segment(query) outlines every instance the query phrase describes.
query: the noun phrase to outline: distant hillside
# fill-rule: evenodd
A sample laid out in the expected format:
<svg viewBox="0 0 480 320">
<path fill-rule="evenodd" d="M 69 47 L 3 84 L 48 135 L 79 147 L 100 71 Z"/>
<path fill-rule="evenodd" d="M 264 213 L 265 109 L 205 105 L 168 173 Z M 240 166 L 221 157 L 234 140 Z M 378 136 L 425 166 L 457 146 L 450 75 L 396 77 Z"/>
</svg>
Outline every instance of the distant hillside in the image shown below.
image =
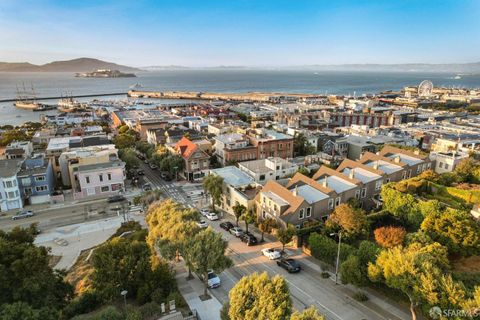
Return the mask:
<svg viewBox="0 0 480 320">
<path fill-rule="evenodd" d="M 42 65 L 36 65 L 25 62 L 21 63 L 14 63 L 0 62 L 0 72 L 90 72 L 99 69 L 107 69 L 118 70 L 122 72 L 136 72 L 141 70 L 136 68 L 120 65 L 113 63 L 91 58 L 79 58 L 77 59 L 62 61 L 56 61 Z"/>
</svg>

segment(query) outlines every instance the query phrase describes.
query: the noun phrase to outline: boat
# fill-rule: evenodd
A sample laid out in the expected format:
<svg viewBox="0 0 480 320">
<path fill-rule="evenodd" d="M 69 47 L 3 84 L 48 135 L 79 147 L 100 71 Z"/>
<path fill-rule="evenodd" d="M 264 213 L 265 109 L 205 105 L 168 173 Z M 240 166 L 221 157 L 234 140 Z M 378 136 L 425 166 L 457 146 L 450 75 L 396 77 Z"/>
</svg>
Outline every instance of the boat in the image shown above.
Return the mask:
<svg viewBox="0 0 480 320">
<path fill-rule="evenodd" d="M 65 97 L 61 99 L 60 99 L 57 105 L 57 109 L 61 112 L 66 112 L 66 113 L 78 111 L 83 111 L 87 109 L 87 105 L 73 99 L 73 97 Z"/>
<path fill-rule="evenodd" d="M 456 80 L 461 79 L 461 76 L 460 75 L 456 75 L 454 78 L 454 79 L 458 79 Z"/>
<path fill-rule="evenodd" d="M 17 85 L 17 97 L 15 103 L 14 101 L 14 106 L 18 108 L 23 109 L 34 111 L 40 111 L 51 110 L 55 108 L 54 106 L 44 104 L 36 101 L 36 97 L 34 89 L 32 84 L 31 92 L 27 92 L 23 83 L 23 89 L 24 90 L 20 91 Z"/>
</svg>

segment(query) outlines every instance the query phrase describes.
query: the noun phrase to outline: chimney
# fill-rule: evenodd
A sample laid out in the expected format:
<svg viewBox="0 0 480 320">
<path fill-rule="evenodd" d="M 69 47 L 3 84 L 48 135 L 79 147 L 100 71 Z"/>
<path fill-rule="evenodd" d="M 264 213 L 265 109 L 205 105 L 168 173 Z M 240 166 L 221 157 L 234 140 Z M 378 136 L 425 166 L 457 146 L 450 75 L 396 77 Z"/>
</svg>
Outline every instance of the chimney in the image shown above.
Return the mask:
<svg viewBox="0 0 480 320">
<path fill-rule="evenodd" d="M 322 183 L 323 187 L 327 187 L 327 176 L 325 176 L 325 177 L 322 181 Z"/>
<path fill-rule="evenodd" d="M 293 195 L 296 196 L 298 196 L 298 185 L 295 185 L 295 187 L 293 191 Z"/>
<path fill-rule="evenodd" d="M 419 149 L 415 149 L 414 152 L 415 155 L 420 155 L 420 153 Z"/>
<path fill-rule="evenodd" d="M 394 162 L 399 163 L 401 159 L 400 156 L 397 156 L 394 158 Z"/>
<path fill-rule="evenodd" d="M 379 161 L 378 160 L 374 162 L 373 169 L 378 170 L 379 165 Z"/>
<path fill-rule="evenodd" d="M 350 179 L 354 179 L 354 168 L 352 168 L 349 173 L 349 177 Z"/>
</svg>

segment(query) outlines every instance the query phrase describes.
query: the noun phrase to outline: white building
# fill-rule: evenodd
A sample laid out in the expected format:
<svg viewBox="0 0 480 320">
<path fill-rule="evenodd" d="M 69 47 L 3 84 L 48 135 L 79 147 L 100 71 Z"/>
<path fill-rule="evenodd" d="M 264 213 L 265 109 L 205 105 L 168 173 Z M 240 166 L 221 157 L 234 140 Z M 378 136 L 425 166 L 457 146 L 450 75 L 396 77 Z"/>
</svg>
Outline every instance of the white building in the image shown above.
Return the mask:
<svg viewBox="0 0 480 320">
<path fill-rule="evenodd" d="M 463 160 L 468 158 L 470 156 L 466 153 L 462 152 L 431 152 L 430 155 L 430 159 L 435 162 L 434 171 L 439 174 L 448 172 L 452 172 L 458 164 Z"/>
<path fill-rule="evenodd" d="M 0 205 L 1 211 L 6 211 L 15 209 L 19 209 L 23 208 L 23 200 L 22 200 L 17 179 L 17 174 L 20 169 L 21 161 L 13 160 L 0 160 Z"/>
<path fill-rule="evenodd" d="M 269 180 L 277 180 L 292 176 L 299 169 L 298 165 L 287 160 L 277 157 L 269 157 L 271 158 L 255 160 L 237 163 L 240 170 L 246 173 L 255 180 L 258 184 L 265 184 Z"/>
</svg>

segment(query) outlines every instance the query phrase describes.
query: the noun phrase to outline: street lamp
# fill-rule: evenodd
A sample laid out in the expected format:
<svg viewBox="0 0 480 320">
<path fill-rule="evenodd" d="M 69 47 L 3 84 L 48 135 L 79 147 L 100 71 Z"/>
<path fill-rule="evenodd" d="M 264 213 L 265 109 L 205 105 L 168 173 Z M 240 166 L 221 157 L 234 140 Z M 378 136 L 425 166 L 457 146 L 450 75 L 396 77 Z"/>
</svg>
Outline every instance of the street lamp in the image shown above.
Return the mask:
<svg viewBox="0 0 480 320">
<path fill-rule="evenodd" d="M 335 284 L 338 284 L 338 272 L 340 256 L 341 240 L 342 236 L 342 232 L 340 231 L 337 233 L 331 233 L 330 236 L 338 235 L 338 246 L 336 263 L 335 274 Z"/>
<path fill-rule="evenodd" d="M 175 172 L 175 180 L 178 181 L 178 166 L 174 166 L 173 168 Z"/>
<path fill-rule="evenodd" d="M 123 296 L 125 309 L 126 311 L 127 306 L 126 302 L 126 298 L 128 291 L 126 290 L 122 290 L 121 293 L 122 297 Z"/>
</svg>

